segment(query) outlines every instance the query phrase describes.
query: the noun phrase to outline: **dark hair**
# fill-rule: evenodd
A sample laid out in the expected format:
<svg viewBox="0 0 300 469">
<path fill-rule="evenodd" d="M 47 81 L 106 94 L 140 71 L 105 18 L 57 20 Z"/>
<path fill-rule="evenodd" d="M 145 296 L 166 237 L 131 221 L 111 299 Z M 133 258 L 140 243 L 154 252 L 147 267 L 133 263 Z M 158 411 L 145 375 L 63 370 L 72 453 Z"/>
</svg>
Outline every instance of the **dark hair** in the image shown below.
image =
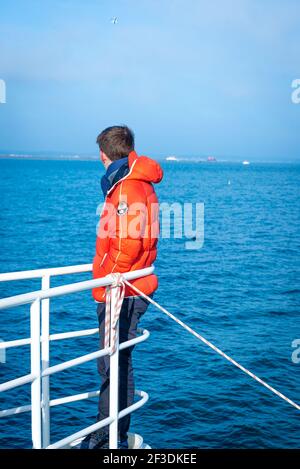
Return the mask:
<svg viewBox="0 0 300 469">
<path fill-rule="evenodd" d="M 110 160 L 114 161 L 128 156 L 128 155 L 134 148 L 134 133 L 126 126 L 111 126 L 102 131 L 98 136 L 96 141 L 99 146 L 100 150 L 104 152 Z"/>
</svg>

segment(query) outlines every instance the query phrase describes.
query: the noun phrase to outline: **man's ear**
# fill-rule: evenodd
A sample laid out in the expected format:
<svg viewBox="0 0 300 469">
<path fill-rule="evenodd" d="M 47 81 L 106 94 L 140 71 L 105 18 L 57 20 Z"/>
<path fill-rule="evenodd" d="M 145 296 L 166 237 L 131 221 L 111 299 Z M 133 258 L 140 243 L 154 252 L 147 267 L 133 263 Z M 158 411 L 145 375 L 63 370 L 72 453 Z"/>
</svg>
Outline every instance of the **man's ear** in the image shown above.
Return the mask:
<svg viewBox="0 0 300 469">
<path fill-rule="evenodd" d="M 100 151 L 100 158 L 102 162 L 106 169 L 111 163 L 111 161 L 105 153 L 101 150 Z"/>
<path fill-rule="evenodd" d="M 103 164 L 104 164 L 105 160 L 105 155 L 101 149 L 100 152 L 100 159 Z"/>
</svg>

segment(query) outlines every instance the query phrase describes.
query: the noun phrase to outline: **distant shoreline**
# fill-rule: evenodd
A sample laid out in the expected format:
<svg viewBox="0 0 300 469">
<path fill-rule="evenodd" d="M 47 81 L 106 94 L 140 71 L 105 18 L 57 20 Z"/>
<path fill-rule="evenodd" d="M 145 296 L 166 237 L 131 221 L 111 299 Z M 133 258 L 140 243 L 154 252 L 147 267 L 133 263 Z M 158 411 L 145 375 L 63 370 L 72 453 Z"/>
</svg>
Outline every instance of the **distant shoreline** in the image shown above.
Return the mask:
<svg viewBox="0 0 300 469">
<path fill-rule="evenodd" d="M 2 153 L 0 156 L 0 160 L 17 160 L 28 161 L 32 160 L 45 161 L 80 161 L 99 162 L 99 156 L 69 155 L 38 155 L 22 154 Z M 177 157 L 176 160 L 169 160 L 164 157 L 154 157 L 154 158 L 169 165 L 175 165 L 179 163 L 197 163 L 212 166 L 220 164 L 236 164 L 240 165 L 243 163 L 243 159 L 238 160 L 236 159 L 232 160 L 228 159 L 218 159 L 214 161 L 209 161 L 202 157 Z M 256 164 L 300 164 L 300 160 L 290 160 L 286 161 L 280 160 L 266 161 L 250 160 L 249 166 Z"/>
<path fill-rule="evenodd" d="M 58 160 L 85 161 L 99 161 L 99 157 L 97 156 L 72 155 L 45 155 L 39 154 L 41 155 L 19 154 L 11 154 L 3 153 L 1 154 L 0 155 L 0 159 L 23 160 L 49 160 L 47 161 Z"/>
</svg>

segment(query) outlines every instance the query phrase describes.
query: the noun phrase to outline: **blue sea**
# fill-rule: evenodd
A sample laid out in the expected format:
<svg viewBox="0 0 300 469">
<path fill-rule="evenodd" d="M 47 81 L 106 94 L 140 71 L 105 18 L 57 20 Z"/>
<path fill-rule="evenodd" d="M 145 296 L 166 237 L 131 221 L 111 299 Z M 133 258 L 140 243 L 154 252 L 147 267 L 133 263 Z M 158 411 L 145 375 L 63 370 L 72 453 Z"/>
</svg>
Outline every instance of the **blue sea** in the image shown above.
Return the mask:
<svg viewBox="0 0 300 469">
<path fill-rule="evenodd" d="M 300 365 L 292 361 L 292 341 L 300 338 L 299 301 L 300 297 L 299 266 L 300 229 L 299 208 L 300 164 L 255 164 L 182 162 L 164 161 L 164 181 L 156 188 L 161 202 L 203 202 L 205 206 L 205 240 L 201 250 L 185 250 L 185 239 L 161 239 L 155 268 L 159 278 L 159 288 L 155 297 L 157 301 L 225 352 L 292 399 L 300 404 Z M 136 387 L 149 393 L 150 399 L 146 405 L 132 415 L 132 430 L 142 435 L 147 443 L 154 448 L 300 448 L 300 413 L 222 358 L 151 305 L 140 324 L 151 332 L 149 340 L 137 346 L 134 352 Z M 96 209 L 102 198 L 100 187 L 101 165 L 93 161 L 0 160 L 1 186 L 0 216 L 1 243 L 0 272 L 89 263 L 93 259 L 97 218 Z M 51 300 L 51 333 L 97 327 L 96 308 L 89 291 Z M 95 398 L 51 408 L 51 442 L 55 441 L 94 423 L 97 406 Z M 51 399 L 98 389 L 99 383 L 95 362 L 91 362 L 51 376 Z M 1 419 L 0 448 L 31 448 L 30 413 Z M 1 311 L 1 340 L 7 340 L 29 337 L 29 306 Z M 97 350 L 98 336 L 53 342 L 51 346 L 51 365 Z M 30 367 L 29 346 L 7 350 L 6 363 L 0 365 L 1 382 L 29 373 Z M 30 386 L 26 385 L 4 393 L 1 397 L 1 409 L 28 404 L 30 400 Z M 4 297 L 40 288 L 39 280 L 1 284 L 0 296 Z M 89 273 L 53 279 L 52 286 L 91 278 Z"/>
</svg>

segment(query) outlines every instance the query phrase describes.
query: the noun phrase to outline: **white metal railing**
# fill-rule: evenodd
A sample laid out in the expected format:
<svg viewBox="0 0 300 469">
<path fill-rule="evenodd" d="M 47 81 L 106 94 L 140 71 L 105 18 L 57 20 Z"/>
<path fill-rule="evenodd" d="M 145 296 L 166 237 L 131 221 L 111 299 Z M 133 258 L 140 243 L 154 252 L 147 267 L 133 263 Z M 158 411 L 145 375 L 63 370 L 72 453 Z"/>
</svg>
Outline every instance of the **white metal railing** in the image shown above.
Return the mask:
<svg viewBox="0 0 300 469">
<path fill-rule="evenodd" d="M 120 412 L 118 408 L 118 388 L 119 372 L 118 367 L 119 351 L 145 340 L 150 336 L 148 330 L 138 329 L 140 336 L 119 344 L 118 338 L 116 350 L 112 353 L 111 347 L 96 351 L 50 367 L 50 342 L 59 340 L 92 335 L 98 333 L 98 328 L 67 332 L 50 335 L 50 298 L 87 290 L 102 286 L 111 288 L 111 315 L 115 309 L 119 286 L 111 287 L 114 279 L 109 275 L 104 278 L 73 283 L 57 287 L 50 288 L 50 278 L 54 276 L 88 272 L 92 271 L 92 264 L 81 265 L 17 272 L 4 273 L 0 274 L 0 282 L 18 280 L 41 278 L 41 288 L 43 289 L 7 298 L 0 299 L 0 310 L 30 303 L 30 338 L 16 339 L 0 343 L 0 350 L 15 347 L 30 345 L 31 362 L 30 373 L 4 383 L 0 384 L 0 392 L 5 391 L 31 382 L 31 404 L 0 411 L 0 417 L 5 417 L 31 411 L 32 443 L 35 449 L 43 448 L 54 449 L 65 447 L 77 439 L 82 437 L 109 424 L 109 447 L 113 449 L 118 447 L 118 419 L 119 419 L 141 407 L 148 399 L 148 394 L 142 391 L 134 391 L 141 399 Z M 105 355 L 110 355 L 110 405 L 108 417 L 65 438 L 50 445 L 50 407 L 77 401 L 97 396 L 100 391 L 94 391 L 50 400 L 49 389 L 49 383 L 50 375 L 89 361 Z M 154 266 L 126 273 L 122 275 L 128 281 L 151 274 L 154 270 Z"/>
</svg>

